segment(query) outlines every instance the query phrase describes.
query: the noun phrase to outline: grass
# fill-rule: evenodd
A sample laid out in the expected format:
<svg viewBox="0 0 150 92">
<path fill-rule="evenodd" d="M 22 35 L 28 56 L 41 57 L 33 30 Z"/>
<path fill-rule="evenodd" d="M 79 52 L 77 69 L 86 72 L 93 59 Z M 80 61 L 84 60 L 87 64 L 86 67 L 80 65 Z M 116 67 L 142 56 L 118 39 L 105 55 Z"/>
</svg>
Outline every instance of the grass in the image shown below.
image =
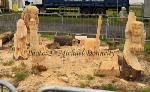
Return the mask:
<svg viewBox="0 0 150 92">
<path fill-rule="evenodd" d="M 65 23 L 97 23 L 97 17 L 77 17 L 77 18 L 72 16 L 70 17 L 65 17 L 61 18 L 63 17 L 57 16 L 39 16 L 40 21 L 48 22 L 52 23 L 50 22 L 61 23 L 63 18 L 64 24 Z"/>
<path fill-rule="evenodd" d="M 150 87 L 148 88 L 147 88 L 139 92 L 150 92 Z"/>
<path fill-rule="evenodd" d="M 146 42 L 144 46 L 144 50 L 146 54 L 150 54 L 150 42 Z"/>
<path fill-rule="evenodd" d="M 89 80 L 93 80 L 94 78 L 94 76 L 90 75 L 86 75 L 86 79 Z"/>
<path fill-rule="evenodd" d="M 2 63 L 3 66 L 10 66 L 14 64 L 14 61 L 12 60 L 5 62 Z"/>
<path fill-rule="evenodd" d="M 144 55 L 146 60 L 149 62 L 150 62 L 150 42 L 145 42 L 144 49 L 144 51 L 145 55 Z"/>
<path fill-rule="evenodd" d="M 29 73 L 28 75 L 28 72 L 24 71 L 18 71 L 20 72 L 16 72 L 15 78 L 16 82 L 18 82 L 23 81 L 27 76 L 28 78 Z"/>
<path fill-rule="evenodd" d="M 89 74 L 85 75 L 81 75 L 80 78 L 86 80 L 90 80 L 88 81 L 93 80 L 94 80 L 95 77 L 92 75 Z"/>
<path fill-rule="evenodd" d="M 25 71 L 27 66 L 24 62 L 21 62 L 19 66 L 18 67 L 16 66 L 12 67 L 12 72 L 16 72 L 17 73 L 18 72 Z"/>
<path fill-rule="evenodd" d="M 100 73 L 101 72 L 96 72 L 95 71 L 94 76 L 99 77 L 106 77 L 106 74 Z"/>
<path fill-rule="evenodd" d="M 90 81 L 88 80 L 83 80 L 85 81 L 80 81 L 79 85 L 80 85 L 81 88 L 84 88 L 90 86 Z"/>
<path fill-rule="evenodd" d="M 93 80 L 94 80 L 95 77 L 91 75 L 87 74 L 87 75 L 84 76 L 84 75 L 81 76 L 81 80 L 79 84 L 81 88 L 89 87 L 90 86 L 90 82 Z"/>
<path fill-rule="evenodd" d="M 117 88 L 111 84 L 104 84 L 106 85 L 102 85 L 101 87 L 103 90 L 116 91 L 117 91 Z"/>
<path fill-rule="evenodd" d="M 49 40 L 53 40 L 55 36 L 54 35 L 50 35 L 46 33 L 42 33 L 41 36 L 42 37 L 47 38 Z"/>
</svg>

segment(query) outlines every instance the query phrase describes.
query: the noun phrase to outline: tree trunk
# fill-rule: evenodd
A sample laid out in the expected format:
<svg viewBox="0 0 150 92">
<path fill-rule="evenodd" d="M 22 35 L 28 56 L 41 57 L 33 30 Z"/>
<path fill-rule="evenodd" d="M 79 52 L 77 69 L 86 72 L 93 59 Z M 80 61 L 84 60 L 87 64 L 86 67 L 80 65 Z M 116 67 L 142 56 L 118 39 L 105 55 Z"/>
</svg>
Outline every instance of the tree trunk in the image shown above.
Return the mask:
<svg viewBox="0 0 150 92">
<path fill-rule="evenodd" d="M 134 69 L 129 65 L 127 63 L 123 55 L 122 57 L 120 56 L 119 55 L 119 60 L 118 61 L 120 68 L 120 77 L 123 78 L 127 80 L 138 81 L 142 79 L 142 71 L 139 71 Z"/>
</svg>

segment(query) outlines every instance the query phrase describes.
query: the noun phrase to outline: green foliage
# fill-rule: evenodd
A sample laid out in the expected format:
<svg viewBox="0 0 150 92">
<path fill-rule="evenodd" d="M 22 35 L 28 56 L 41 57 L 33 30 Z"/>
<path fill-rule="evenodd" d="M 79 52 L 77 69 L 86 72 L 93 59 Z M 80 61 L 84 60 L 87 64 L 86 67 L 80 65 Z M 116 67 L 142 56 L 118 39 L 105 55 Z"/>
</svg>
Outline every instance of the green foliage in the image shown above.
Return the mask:
<svg viewBox="0 0 150 92">
<path fill-rule="evenodd" d="M 145 54 L 145 58 L 149 63 L 150 61 L 150 42 L 145 42 L 144 49 Z"/>
<path fill-rule="evenodd" d="M 20 71 L 16 73 L 15 78 L 16 82 L 18 82 L 23 81 L 27 76 L 28 78 L 29 73 L 28 75 L 28 72 L 24 71 Z"/>
<path fill-rule="evenodd" d="M 116 91 L 117 91 L 117 88 L 111 84 L 105 84 L 107 85 L 103 85 L 101 86 L 103 90 Z"/>
<path fill-rule="evenodd" d="M 5 62 L 2 63 L 3 66 L 10 66 L 14 64 L 14 61 L 12 60 Z"/>
<path fill-rule="evenodd" d="M 144 46 L 144 51 L 146 54 L 150 54 L 150 42 L 146 42 Z"/>
</svg>

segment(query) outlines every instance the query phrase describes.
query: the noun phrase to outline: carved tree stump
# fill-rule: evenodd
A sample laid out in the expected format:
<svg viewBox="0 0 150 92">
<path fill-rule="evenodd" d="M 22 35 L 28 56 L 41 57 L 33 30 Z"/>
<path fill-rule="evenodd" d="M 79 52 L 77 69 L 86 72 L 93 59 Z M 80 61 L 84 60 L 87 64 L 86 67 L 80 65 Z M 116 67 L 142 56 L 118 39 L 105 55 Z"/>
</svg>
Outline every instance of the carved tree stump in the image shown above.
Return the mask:
<svg viewBox="0 0 150 92">
<path fill-rule="evenodd" d="M 124 56 L 119 56 L 118 60 L 119 58 L 118 62 L 120 67 L 120 77 L 126 79 L 126 80 L 130 80 L 134 81 L 137 80 L 135 81 L 141 80 L 142 76 L 142 71 L 138 71 L 134 69 L 129 65 L 127 64 L 125 59 Z"/>
</svg>

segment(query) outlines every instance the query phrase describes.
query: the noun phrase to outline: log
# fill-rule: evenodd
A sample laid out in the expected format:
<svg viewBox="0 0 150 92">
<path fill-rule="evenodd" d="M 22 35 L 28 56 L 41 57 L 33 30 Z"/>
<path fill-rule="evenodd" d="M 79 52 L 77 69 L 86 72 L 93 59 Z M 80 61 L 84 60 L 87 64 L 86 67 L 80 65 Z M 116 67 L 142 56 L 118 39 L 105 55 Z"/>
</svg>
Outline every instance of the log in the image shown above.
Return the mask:
<svg viewBox="0 0 150 92">
<path fill-rule="evenodd" d="M 0 39 L 2 40 L 2 44 L 4 44 L 10 41 L 11 41 L 14 36 L 14 33 L 12 32 L 6 32 L 1 34 L 0 35 Z"/>
<path fill-rule="evenodd" d="M 139 71 L 134 69 L 129 65 L 127 63 L 124 57 L 125 56 L 118 56 L 118 60 L 119 58 L 118 63 L 120 67 L 120 77 L 126 79 L 127 80 L 136 81 L 140 81 L 142 78 L 142 71 Z"/>
<path fill-rule="evenodd" d="M 57 43 L 61 46 L 72 46 L 73 42 L 73 37 L 69 36 L 56 36 L 54 39 L 54 43 Z"/>
</svg>

